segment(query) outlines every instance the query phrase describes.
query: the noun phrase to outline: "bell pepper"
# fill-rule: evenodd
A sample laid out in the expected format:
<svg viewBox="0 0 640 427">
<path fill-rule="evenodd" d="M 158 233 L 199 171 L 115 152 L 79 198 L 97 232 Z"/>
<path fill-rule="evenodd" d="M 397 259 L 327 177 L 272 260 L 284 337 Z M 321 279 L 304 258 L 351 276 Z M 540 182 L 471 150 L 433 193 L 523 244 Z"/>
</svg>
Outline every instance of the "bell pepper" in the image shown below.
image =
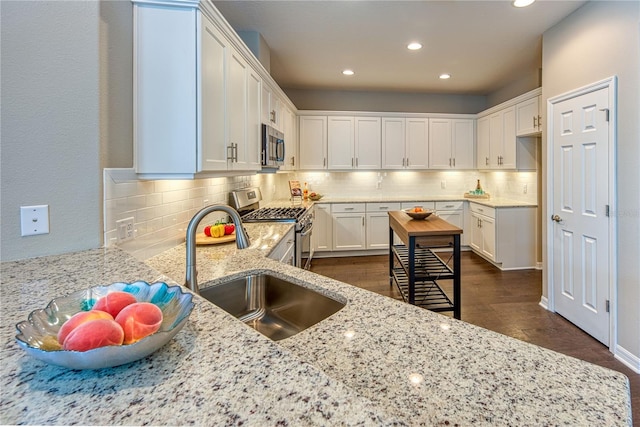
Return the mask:
<svg viewBox="0 0 640 427">
<path fill-rule="evenodd" d="M 212 237 L 218 238 L 219 237 L 223 237 L 225 233 L 225 228 L 224 224 L 217 224 L 211 227 L 211 233 Z"/>
</svg>

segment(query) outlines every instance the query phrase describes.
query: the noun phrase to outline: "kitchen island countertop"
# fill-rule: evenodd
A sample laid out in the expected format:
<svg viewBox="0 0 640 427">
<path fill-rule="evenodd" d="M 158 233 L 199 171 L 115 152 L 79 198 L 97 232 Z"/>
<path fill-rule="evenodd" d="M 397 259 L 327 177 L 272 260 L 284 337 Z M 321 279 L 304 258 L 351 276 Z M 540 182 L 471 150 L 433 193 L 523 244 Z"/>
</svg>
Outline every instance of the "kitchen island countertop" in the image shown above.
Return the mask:
<svg viewBox="0 0 640 427">
<path fill-rule="evenodd" d="M 628 379 L 620 373 L 538 347 L 481 328 L 265 258 L 276 239 L 266 239 L 262 246 L 238 251 L 233 243 L 198 249 L 199 283 L 203 287 L 216 285 L 224 276 L 266 271 L 346 302 L 346 306 L 328 319 L 288 339 L 275 343 L 198 297 L 188 324 L 170 343 L 145 359 L 123 366 L 95 371 L 74 371 L 47 365 L 29 357 L 15 344 L 15 323 L 25 319 L 32 310 L 44 307 L 50 299 L 98 284 L 107 284 L 115 281 L 152 280 L 183 281 L 184 249 L 183 244 L 143 263 L 116 249 L 102 249 L 2 264 L 2 367 L 0 424 L 25 424 L 180 425 L 188 424 L 309 425 L 468 425 L 472 424 L 525 425 L 631 425 L 631 414 Z M 258 227 L 249 232 L 257 240 Z"/>
</svg>

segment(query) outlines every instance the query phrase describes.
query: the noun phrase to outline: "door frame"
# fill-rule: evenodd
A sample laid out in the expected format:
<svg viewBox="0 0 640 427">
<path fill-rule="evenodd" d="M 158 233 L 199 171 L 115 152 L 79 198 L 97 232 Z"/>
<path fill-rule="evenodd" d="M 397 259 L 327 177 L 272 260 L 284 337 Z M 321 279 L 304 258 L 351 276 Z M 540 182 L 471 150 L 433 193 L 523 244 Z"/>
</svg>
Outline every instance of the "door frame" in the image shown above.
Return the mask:
<svg viewBox="0 0 640 427">
<path fill-rule="evenodd" d="M 617 77 L 615 75 L 607 78 L 547 99 L 547 135 L 546 194 L 543 221 L 547 221 L 546 233 L 547 243 L 546 271 L 547 287 L 547 308 L 555 313 L 554 280 L 553 262 L 554 250 L 553 244 L 554 238 L 554 227 L 549 225 L 549 219 L 554 212 L 553 193 L 554 195 L 553 182 L 554 167 L 553 146 L 554 141 L 553 134 L 554 121 L 553 114 L 555 105 L 563 101 L 590 93 L 605 88 L 609 88 L 609 128 L 608 167 L 609 171 L 608 180 L 609 202 L 609 258 L 608 262 L 609 274 L 609 350 L 614 354 L 617 343 L 617 232 L 616 162 L 617 130 Z"/>
</svg>

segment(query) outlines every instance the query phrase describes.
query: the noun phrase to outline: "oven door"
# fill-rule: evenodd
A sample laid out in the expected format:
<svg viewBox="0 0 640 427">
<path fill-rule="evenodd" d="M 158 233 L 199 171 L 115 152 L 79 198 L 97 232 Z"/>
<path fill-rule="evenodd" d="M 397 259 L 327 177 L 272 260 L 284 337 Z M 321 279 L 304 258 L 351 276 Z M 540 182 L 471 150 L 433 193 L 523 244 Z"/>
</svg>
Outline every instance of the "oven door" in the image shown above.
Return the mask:
<svg viewBox="0 0 640 427">
<path fill-rule="evenodd" d="M 302 230 L 296 231 L 296 266 L 300 268 L 308 269 L 310 268 L 314 250 L 311 240 L 313 226 L 313 222 L 309 222 Z"/>
</svg>

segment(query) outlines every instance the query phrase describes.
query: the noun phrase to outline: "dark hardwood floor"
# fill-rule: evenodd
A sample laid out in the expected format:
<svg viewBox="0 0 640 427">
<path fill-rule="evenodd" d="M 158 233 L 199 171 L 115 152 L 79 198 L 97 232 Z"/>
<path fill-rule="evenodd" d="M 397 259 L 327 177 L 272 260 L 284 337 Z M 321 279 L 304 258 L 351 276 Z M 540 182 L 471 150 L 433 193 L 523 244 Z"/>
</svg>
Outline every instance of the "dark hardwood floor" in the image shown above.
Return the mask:
<svg viewBox="0 0 640 427">
<path fill-rule="evenodd" d="M 538 270 L 501 271 L 472 252 L 464 251 L 461 258 L 462 284 L 462 320 L 485 328 L 577 358 L 621 372 L 630 379 L 633 419 L 640 423 L 640 375 L 635 373 L 613 357 L 608 348 L 559 315 L 546 310 L 539 305 L 542 285 L 542 272 Z M 310 271 L 396 299 L 402 299 L 397 289 L 389 285 L 388 255 L 375 256 L 332 258 L 315 258 Z M 446 281 L 444 291 L 450 293 Z"/>
</svg>

